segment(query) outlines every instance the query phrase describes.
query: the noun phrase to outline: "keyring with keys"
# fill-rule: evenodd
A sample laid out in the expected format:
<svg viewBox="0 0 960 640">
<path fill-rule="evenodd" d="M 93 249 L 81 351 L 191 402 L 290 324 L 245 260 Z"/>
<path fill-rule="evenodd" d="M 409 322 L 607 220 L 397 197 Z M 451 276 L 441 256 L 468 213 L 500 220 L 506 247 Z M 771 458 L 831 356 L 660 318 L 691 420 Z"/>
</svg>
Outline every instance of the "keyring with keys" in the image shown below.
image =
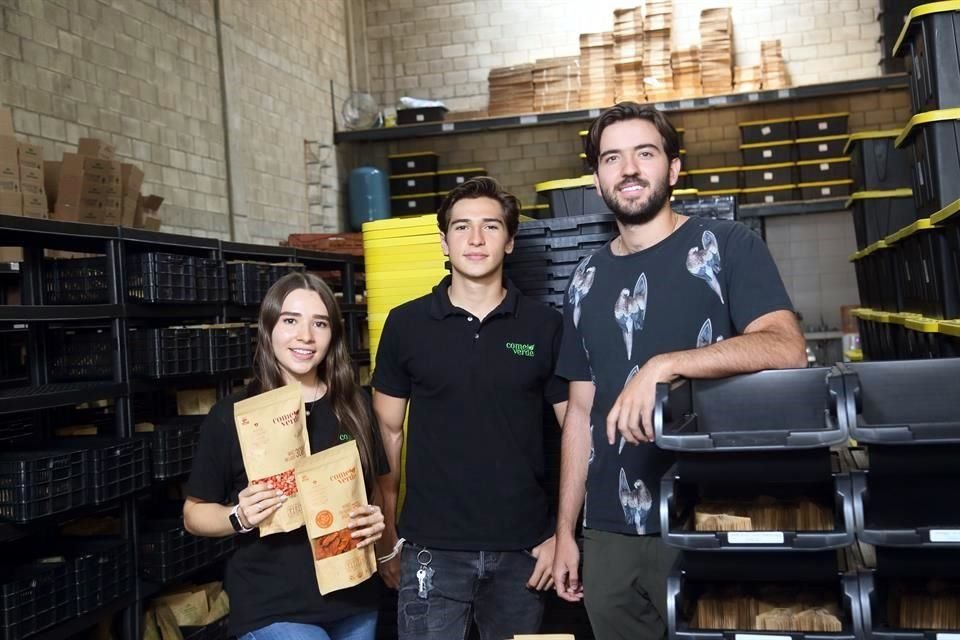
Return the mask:
<svg viewBox="0 0 960 640">
<path fill-rule="evenodd" d="M 427 599 L 429 592 L 433 589 L 432 579 L 435 573 L 433 568 L 429 566 L 432 561 L 432 553 L 426 549 L 421 549 L 417 555 L 417 560 L 419 567 L 416 573 L 418 584 L 418 597 L 421 599 Z"/>
</svg>

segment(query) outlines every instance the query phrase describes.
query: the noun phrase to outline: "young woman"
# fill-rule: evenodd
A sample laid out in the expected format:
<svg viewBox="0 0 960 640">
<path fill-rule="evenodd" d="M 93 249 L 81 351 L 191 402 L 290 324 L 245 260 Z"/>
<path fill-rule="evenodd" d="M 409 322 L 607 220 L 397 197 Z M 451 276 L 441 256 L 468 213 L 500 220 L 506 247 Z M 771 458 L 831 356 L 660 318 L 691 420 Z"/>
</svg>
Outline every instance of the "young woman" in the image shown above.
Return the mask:
<svg viewBox="0 0 960 640">
<path fill-rule="evenodd" d="M 202 427 L 183 510 L 185 526 L 194 535 L 216 537 L 237 534 L 238 547 L 226 566 L 225 587 L 232 603 L 228 631 L 239 640 L 374 640 L 379 597 L 379 578 L 322 597 L 317 586 L 311 550 L 305 529 L 260 537 L 257 527 L 287 500 L 269 484 L 250 484 L 244 468 L 233 413 L 235 401 L 291 383 L 300 384 L 305 402 L 311 452 L 317 452 L 352 439 L 358 444 L 367 490 L 372 494 L 377 477 L 390 472 L 367 396 L 356 383 L 337 302 L 328 286 L 315 276 L 297 273 L 282 277 L 268 290 L 260 310 L 253 381 L 246 391 L 222 400 L 211 410 Z M 380 538 L 384 525 L 380 506 L 372 505 L 351 513 L 354 538 L 360 539 L 359 546 L 368 546 Z"/>
</svg>

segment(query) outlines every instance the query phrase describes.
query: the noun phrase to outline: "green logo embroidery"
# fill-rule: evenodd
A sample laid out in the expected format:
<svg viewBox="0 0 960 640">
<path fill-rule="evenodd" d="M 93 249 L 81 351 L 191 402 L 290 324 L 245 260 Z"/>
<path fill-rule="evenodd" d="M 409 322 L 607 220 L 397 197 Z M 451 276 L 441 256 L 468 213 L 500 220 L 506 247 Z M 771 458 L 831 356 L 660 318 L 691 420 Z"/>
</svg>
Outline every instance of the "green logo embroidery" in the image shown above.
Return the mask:
<svg viewBox="0 0 960 640">
<path fill-rule="evenodd" d="M 348 434 L 344 433 L 340 433 L 339 435 L 339 439 L 341 442 L 345 442 L 351 440 L 351 436 Z"/>
<path fill-rule="evenodd" d="M 518 356 L 529 357 L 534 357 L 536 344 L 528 344 L 509 342 L 504 346 Z"/>
</svg>

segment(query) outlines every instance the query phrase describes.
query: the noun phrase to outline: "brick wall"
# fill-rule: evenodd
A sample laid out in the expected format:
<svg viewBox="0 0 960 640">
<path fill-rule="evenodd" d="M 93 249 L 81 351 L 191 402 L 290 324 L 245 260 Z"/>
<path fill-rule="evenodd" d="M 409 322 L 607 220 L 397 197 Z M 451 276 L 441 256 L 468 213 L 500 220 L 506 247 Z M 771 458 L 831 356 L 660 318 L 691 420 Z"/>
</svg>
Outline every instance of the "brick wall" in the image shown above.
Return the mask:
<svg viewBox="0 0 960 640">
<path fill-rule="evenodd" d="M 75 151 L 78 137 L 102 137 L 114 143 L 121 159 L 142 165 L 145 175 L 144 192 L 163 195 L 164 230 L 225 238 L 229 235 L 227 157 L 234 171 L 233 190 L 237 240 L 273 243 L 294 231 L 306 231 L 309 224 L 329 228 L 338 227 L 337 195 L 324 220 L 307 221 L 304 139 L 332 143 L 331 79 L 335 95 L 344 96 L 349 85 L 343 2 L 230 0 L 224 3 L 223 32 L 230 146 L 229 155 L 222 117 L 224 110 L 213 0 L 6 0 L 0 12 L 0 102 L 13 108 L 15 129 L 21 138 L 43 146 L 46 159 L 57 159 L 65 151 Z M 328 181 L 336 186 L 335 166 Z"/>
<path fill-rule="evenodd" d="M 442 100 L 453 110 L 484 110 L 487 102 L 487 74 L 490 68 L 533 61 L 540 58 L 579 54 L 579 33 L 612 30 L 614 8 L 639 5 L 642 1 L 595 0 L 589 3 L 576 0 L 365 0 L 371 90 L 383 105 L 393 106 L 402 94 Z M 779 38 L 783 43 L 788 72 L 796 85 L 879 75 L 879 0 L 686 0 L 674 0 L 673 46 L 688 47 L 699 43 L 699 12 L 708 7 L 729 6 L 733 9 L 735 61 L 736 65 L 758 65 L 760 40 Z"/>
</svg>

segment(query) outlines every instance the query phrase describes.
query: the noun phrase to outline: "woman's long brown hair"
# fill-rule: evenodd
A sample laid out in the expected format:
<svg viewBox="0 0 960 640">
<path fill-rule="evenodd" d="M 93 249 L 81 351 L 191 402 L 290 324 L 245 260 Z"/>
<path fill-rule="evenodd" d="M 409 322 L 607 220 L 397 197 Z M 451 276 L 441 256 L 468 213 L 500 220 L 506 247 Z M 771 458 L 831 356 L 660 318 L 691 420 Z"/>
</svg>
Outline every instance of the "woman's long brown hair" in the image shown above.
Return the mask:
<svg viewBox="0 0 960 640">
<path fill-rule="evenodd" d="M 319 278 L 308 273 L 290 273 L 279 279 L 267 292 L 261 304 L 258 325 L 258 337 L 253 367 L 254 378 L 253 391 L 257 394 L 286 385 L 281 368 L 275 356 L 272 344 L 272 332 L 279 319 L 284 300 L 293 291 L 302 289 L 317 292 L 327 309 L 331 330 L 331 339 L 327 353 L 317 368 L 317 379 L 325 383 L 337 423 L 357 442 L 368 493 L 372 491 L 374 481 L 372 429 L 377 428 L 373 415 L 358 383 L 347 345 L 340 308 L 330 287 Z"/>
</svg>

